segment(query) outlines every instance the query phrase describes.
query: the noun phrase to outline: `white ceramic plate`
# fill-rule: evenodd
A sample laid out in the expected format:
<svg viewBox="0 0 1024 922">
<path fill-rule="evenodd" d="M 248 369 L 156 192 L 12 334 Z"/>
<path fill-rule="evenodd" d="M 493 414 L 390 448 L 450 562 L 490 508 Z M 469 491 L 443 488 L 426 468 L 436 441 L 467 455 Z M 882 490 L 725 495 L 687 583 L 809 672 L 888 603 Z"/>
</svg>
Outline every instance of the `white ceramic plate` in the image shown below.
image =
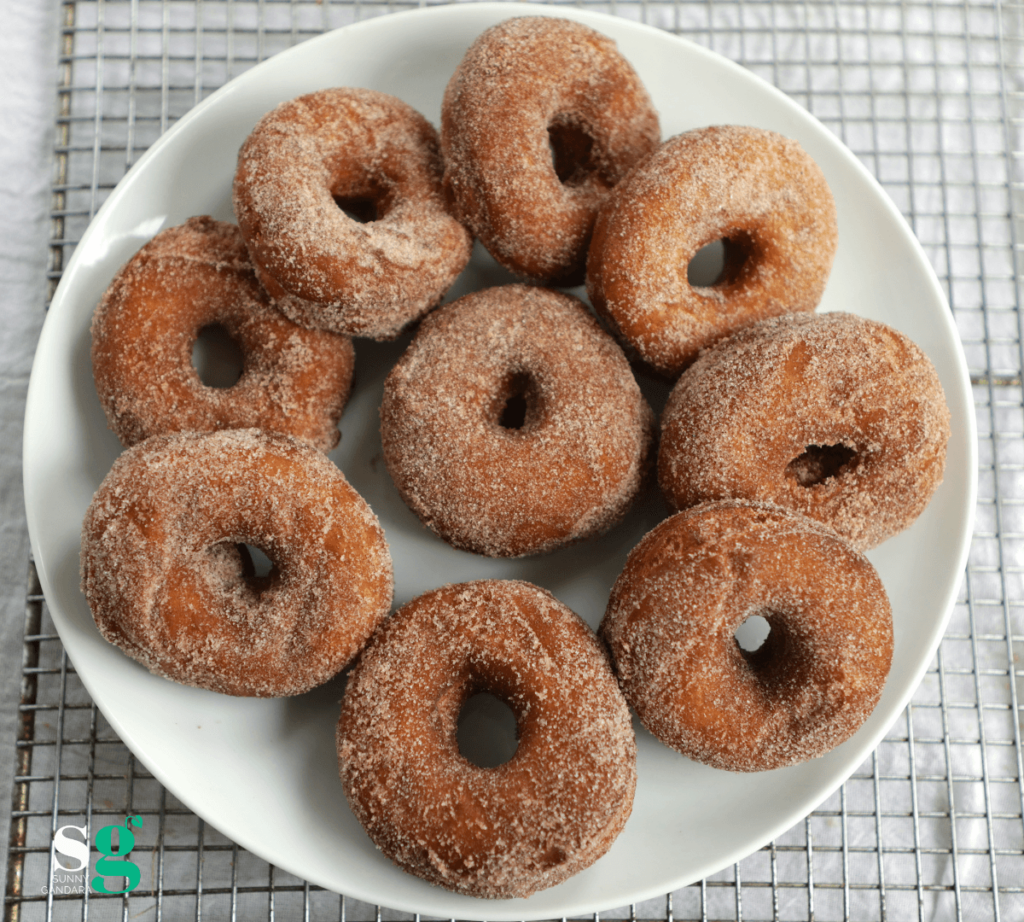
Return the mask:
<svg viewBox="0 0 1024 922">
<path fill-rule="evenodd" d="M 64 274 L 42 333 L 28 395 L 24 450 L 26 504 L 33 551 L 54 621 L 83 682 L 118 734 L 169 790 L 223 833 L 274 864 L 329 889 L 399 909 L 465 919 L 533 919 L 580 915 L 659 895 L 719 870 L 764 844 L 812 810 L 860 764 L 908 702 L 941 638 L 966 561 L 975 492 L 975 436 L 970 389 L 959 340 L 937 281 L 903 219 L 861 165 L 826 129 L 780 93 L 724 58 L 652 28 L 564 7 L 556 9 L 615 38 L 650 90 L 661 115 L 664 137 L 698 126 L 726 122 L 762 126 L 798 139 L 820 164 L 836 196 L 841 244 L 822 307 L 853 312 L 894 324 L 921 345 L 938 369 L 953 415 L 946 480 L 917 524 L 872 554 L 893 602 L 896 658 L 881 703 L 857 736 L 824 758 L 793 768 L 752 775 L 724 773 L 692 763 L 659 744 L 638 726 L 639 782 L 633 815 L 609 853 L 585 873 L 527 900 L 483 901 L 450 894 L 400 872 L 376 851 L 347 807 L 337 776 L 333 737 L 341 679 L 296 700 L 236 700 L 157 679 L 100 639 L 78 586 L 79 529 L 87 504 L 121 448 L 107 426 L 91 380 L 88 325 L 95 305 L 119 266 L 159 230 L 202 212 L 232 220 L 230 194 L 237 149 L 259 117 L 280 101 L 333 84 L 366 86 L 398 95 L 438 124 L 442 90 L 470 42 L 488 26 L 512 15 L 550 13 L 543 7 L 496 3 L 429 8 L 370 20 L 304 43 L 250 70 L 191 111 L 144 156 L 119 185 L 89 227 Z M 357 388 L 341 424 L 344 440 L 332 457 L 380 516 L 394 554 L 398 605 L 441 583 L 484 577 L 521 577 L 546 587 L 596 627 L 612 584 L 630 548 L 665 512 L 652 495 L 610 535 L 549 556 L 521 561 L 491 561 L 452 550 L 426 532 L 400 501 L 380 460 L 377 414 L 383 377 L 405 343 L 358 345 Z M 493 263 L 479 254 L 458 287 L 459 292 L 505 279 Z"/>
</svg>

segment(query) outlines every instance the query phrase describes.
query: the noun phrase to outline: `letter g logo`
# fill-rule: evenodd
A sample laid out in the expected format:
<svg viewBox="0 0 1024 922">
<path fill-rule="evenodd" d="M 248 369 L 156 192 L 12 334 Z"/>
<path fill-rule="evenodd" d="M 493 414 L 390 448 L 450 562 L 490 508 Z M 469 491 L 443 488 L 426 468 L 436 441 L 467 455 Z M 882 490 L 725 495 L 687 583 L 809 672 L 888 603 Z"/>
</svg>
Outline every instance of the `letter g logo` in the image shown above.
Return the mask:
<svg viewBox="0 0 1024 922">
<path fill-rule="evenodd" d="M 68 866 L 61 863 L 54 853 L 53 858 L 54 867 L 69 872 L 79 872 L 86 868 L 89 862 L 89 848 L 87 834 L 87 828 L 70 825 L 66 825 L 59 828 L 54 835 L 53 844 L 53 851 L 72 860 L 78 862 L 77 866 Z M 67 830 L 76 830 L 82 835 L 83 841 L 67 836 Z"/>
<path fill-rule="evenodd" d="M 103 879 L 99 876 L 93 878 L 91 884 L 94 891 L 105 894 L 127 893 L 139 885 L 141 873 L 137 865 L 126 857 L 134 848 L 135 838 L 130 828 L 132 825 L 141 827 L 143 823 L 142 816 L 127 816 L 125 826 L 110 825 L 102 828 L 96 833 L 95 842 L 96 848 L 104 855 L 96 862 L 96 872 L 104 877 L 126 877 L 126 887 L 119 889 L 108 889 Z M 118 848 L 114 849 L 113 830 L 118 830 Z"/>
</svg>

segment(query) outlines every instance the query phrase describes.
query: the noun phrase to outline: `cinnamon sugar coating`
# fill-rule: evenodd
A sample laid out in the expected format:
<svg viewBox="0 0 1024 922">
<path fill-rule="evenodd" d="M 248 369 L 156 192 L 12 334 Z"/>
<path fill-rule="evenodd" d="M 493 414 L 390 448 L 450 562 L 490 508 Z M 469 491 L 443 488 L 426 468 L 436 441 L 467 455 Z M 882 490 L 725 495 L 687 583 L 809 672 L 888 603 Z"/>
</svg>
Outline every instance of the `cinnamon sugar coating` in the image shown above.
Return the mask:
<svg viewBox="0 0 1024 922">
<path fill-rule="evenodd" d="M 660 139 L 659 120 L 644 86 L 612 40 L 579 23 L 547 17 L 526 17 L 507 20 L 487 30 L 472 44 L 446 88 L 442 106 L 441 141 L 445 159 L 445 189 L 457 212 L 500 264 L 530 281 L 576 284 L 582 281 L 587 247 L 597 210 L 609 191 L 635 163 L 655 149 Z"/>
<path fill-rule="evenodd" d="M 392 616 L 363 653 L 348 682 L 337 732 L 340 774 L 351 808 L 378 848 L 401 868 L 435 885 L 473 896 L 489 898 L 525 897 L 582 871 L 607 851 L 630 815 L 636 782 L 636 747 L 628 710 L 617 687 L 603 647 L 583 621 L 546 591 L 525 582 L 491 580 L 447 586 L 416 598 Z M 485 690 L 504 701 L 517 717 L 518 747 L 511 760 L 490 769 L 476 766 L 459 754 L 456 732 L 459 713 L 469 696 Z"/>
<path fill-rule="evenodd" d="M 797 142 L 770 131 L 740 126 L 718 126 L 693 130 L 670 139 L 638 167 L 611 194 L 596 223 L 587 266 L 587 290 L 592 303 L 624 342 L 658 373 L 674 378 L 707 346 L 751 322 L 784 313 L 812 311 L 820 301 L 830 273 L 837 245 L 836 205 L 821 170 Z M 726 263 L 718 282 L 705 288 L 688 282 L 688 265 L 702 247 L 723 239 Z"/>
<path fill-rule="evenodd" d="M 884 324 L 843 313 L 779 317 L 750 326 L 705 353 L 679 379 L 664 410 L 658 466 L 659 482 L 670 508 L 679 509 L 710 500 L 732 497 L 772 502 L 827 524 L 860 550 L 869 549 L 909 526 L 925 508 L 943 476 L 949 429 L 949 413 L 939 379 L 930 361 L 909 338 Z"/>
<path fill-rule="evenodd" d="M 83 522 L 81 558 L 82 588 L 101 634 L 152 672 L 181 683 L 238 696 L 277 697 L 300 694 L 328 680 L 348 664 L 389 611 L 393 586 L 391 556 L 376 516 L 325 455 L 287 436 L 252 429 L 153 437 L 121 454 L 98 489 Z M 275 565 L 267 577 L 253 577 L 245 544 L 262 549 Z"/>
<path fill-rule="evenodd" d="M 455 547 L 497 558 L 541 553 L 607 530 L 624 515 L 640 487 L 652 440 L 653 416 L 619 347 L 575 298 L 545 289 L 513 284 L 470 294 L 430 315 L 386 379 L 381 410 L 381 433 L 385 463 L 403 500 L 429 528 Z"/>
<path fill-rule="evenodd" d="M 288 316 L 301 325 L 380 340 L 392 339 L 406 326 L 436 305 L 470 259 L 471 235 L 447 211 L 441 191 L 442 168 L 436 131 L 420 114 L 396 97 L 367 89 L 335 88 L 318 91 L 282 104 L 261 119 L 240 150 L 233 195 L 236 215 L 260 279 Z M 369 219 L 365 224 L 343 211 L 342 206 Z"/>
<path fill-rule="evenodd" d="M 893 641 L 891 611 L 882 583 L 868 560 L 824 526 L 796 514 L 765 504 L 731 501 L 701 505 L 667 519 L 646 535 L 631 553 L 611 595 L 599 633 L 608 642 L 622 690 L 644 724 L 660 740 L 693 760 L 730 771 L 767 771 L 822 756 L 854 734 L 878 703 L 891 662 Z M 746 653 L 735 640 L 735 631 L 751 616 L 764 617 L 771 630 L 759 649 Z"/>
<path fill-rule="evenodd" d="M 127 447 L 153 435 L 177 432 L 259 427 L 297 437 L 326 452 L 340 441 L 337 425 L 351 388 L 355 353 L 348 337 L 303 329 L 279 313 L 257 279 L 237 227 L 205 217 L 192 217 L 180 226 L 165 229 L 144 246 L 117 274 L 97 308 L 92 321 L 92 363 L 96 387 L 111 429 Z M 241 377 L 231 388 L 205 387 L 192 363 L 192 351 L 202 328 L 220 325 L 240 347 L 244 361 Z"/>
</svg>

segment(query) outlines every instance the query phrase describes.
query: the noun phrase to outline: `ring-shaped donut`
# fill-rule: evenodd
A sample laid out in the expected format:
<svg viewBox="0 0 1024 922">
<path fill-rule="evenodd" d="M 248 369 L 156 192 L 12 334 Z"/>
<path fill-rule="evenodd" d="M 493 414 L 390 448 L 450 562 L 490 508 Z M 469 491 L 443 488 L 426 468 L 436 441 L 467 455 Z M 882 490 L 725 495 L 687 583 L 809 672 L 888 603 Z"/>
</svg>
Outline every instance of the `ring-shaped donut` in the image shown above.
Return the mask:
<svg viewBox="0 0 1024 922">
<path fill-rule="evenodd" d="M 397 98 L 368 89 L 332 87 L 281 104 L 261 119 L 240 149 L 233 196 L 236 216 L 262 283 L 289 317 L 304 326 L 380 340 L 393 339 L 403 328 L 436 305 L 469 260 L 471 235 L 447 211 L 441 189 L 442 169 L 436 131 L 419 113 Z"/>
<path fill-rule="evenodd" d="M 251 429 L 155 436 L 121 454 L 102 483 L 84 518 L 81 554 L 82 588 L 101 634 L 154 673 L 184 684 L 238 696 L 276 697 L 300 694 L 328 680 L 349 663 L 389 611 L 392 595 L 392 563 L 382 530 L 373 512 L 325 455 L 287 436 Z M 275 565 L 266 578 L 245 580 L 245 564 L 236 544 L 260 548 Z"/>
<path fill-rule="evenodd" d="M 733 497 L 774 503 L 824 523 L 864 551 L 908 527 L 919 516 L 942 480 L 949 435 L 949 413 L 937 373 L 925 354 L 909 338 L 887 325 L 839 312 L 816 315 L 788 315 L 752 325 L 703 354 L 679 379 L 664 409 L 658 464 L 659 483 L 670 508 L 677 510 L 708 501 Z"/>
<path fill-rule="evenodd" d="M 499 263 L 531 281 L 573 285 L 582 282 L 588 243 L 597 211 L 609 191 L 637 161 L 655 149 L 661 139 L 657 113 L 639 77 L 611 39 L 577 22 L 539 16 L 510 19 L 487 30 L 472 44 L 446 88 L 442 105 L 441 140 L 445 161 L 445 189 L 457 212 Z"/>
<path fill-rule="evenodd" d="M 837 245 L 836 211 L 832 194 L 819 167 L 797 142 L 770 131 L 738 126 L 717 126 L 690 131 L 669 140 L 616 187 L 598 217 L 588 258 L 586 287 L 592 303 L 617 334 L 655 371 L 674 378 L 706 347 L 746 324 L 782 313 L 812 311 L 820 301 L 830 273 Z M 718 280 L 708 286 L 693 285 L 688 278 L 688 267 L 700 249 L 720 239 L 724 246 L 724 267 Z"/>
<path fill-rule="evenodd" d="M 642 484 L 655 421 L 620 348 L 575 297 L 519 284 L 475 292 L 439 309 L 423 322 L 416 337 L 386 379 L 381 409 L 381 433 L 385 463 L 402 498 L 426 525 L 455 547 L 490 556 L 509 557 L 540 553 L 605 531 L 623 516 Z"/>
<path fill-rule="evenodd" d="M 493 580 L 447 586 L 428 593 L 402 607 L 372 639 L 349 677 L 337 732 L 340 774 L 351 807 L 375 844 L 401 868 L 433 884 L 476 897 L 498 898 L 521 897 L 556 884 L 590 865 L 608 850 L 630 815 L 636 780 L 636 748 L 628 710 L 613 677 L 605 651 L 586 623 L 544 590 L 525 582 Z M 471 695 L 486 690 L 506 703 L 517 719 L 518 746 L 510 761 L 488 769 L 474 765 L 460 754 L 456 734 L 460 710 Z"/>
<path fill-rule="evenodd" d="M 340 441 L 337 425 L 351 388 L 355 353 L 348 337 L 303 329 L 279 313 L 258 283 L 237 227 L 206 217 L 192 217 L 182 225 L 166 229 L 151 240 L 119 271 L 97 308 L 92 323 L 92 362 L 95 384 L 110 426 L 126 447 L 154 435 L 175 432 L 257 427 L 292 435 L 326 452 Z M 243 369 L 238 381 L 229 388 L 205 387 L 192 363 L 192 350 L 203 327 L 221 326 L 242 351 Z"/>
<path fill-rule="evenodd" d="M 732 501 L 702 505 L 668 518 L 645 536 L 631 554 L 613 589 L 599 633 L 608 643 L 623 692 L 643 723 L 658 739 L 691 759 L 730 771 L 759 771 L 783 767 L 819 757 L 849 738 L 863 724 L 878 702 L 891 663 L 893 644 L 891 609 L 883 586 L 871 563 L 823 525 L 773 506 Z M 770 630 L 762 645 L 751 653 L 742 649 L 734 634 L 752 615 L 766 619 Z"/>
</svg>

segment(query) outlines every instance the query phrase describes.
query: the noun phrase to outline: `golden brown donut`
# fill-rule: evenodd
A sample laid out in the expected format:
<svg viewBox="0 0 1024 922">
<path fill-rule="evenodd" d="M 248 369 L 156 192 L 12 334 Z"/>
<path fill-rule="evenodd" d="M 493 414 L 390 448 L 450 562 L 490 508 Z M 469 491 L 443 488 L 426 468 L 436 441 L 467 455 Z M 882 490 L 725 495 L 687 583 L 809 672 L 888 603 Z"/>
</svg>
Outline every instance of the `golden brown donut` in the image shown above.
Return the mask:
<svg viewBox="0 0 1024 922">
<path fill-rule="evenodd" d="M 949 413 L 939 379 L 930 361 L 912 341 L 891 327 L 843 312 L 818 315 L 788 315 L 752 325 L 705 353 L 679 379 L 664 410 L 658 466 L 659 482 L 670 508 L 681 509 L 706 501 L 734 497 L 775 503 L 827 524 L 860 550 L 869 549 L 909 526 L 922 512 L 942 479 L 949 430 Z"/>
<path fill-rule="evenodd" d="M 699 350 L 751 322 L 786 312 L 814 311 L 827 284 L 837 244 L 836 212 L 832 195 L 819 167 L 797 142 L 770 131 L 738 126 L 720 126 L 697 129 L 672 138 L 633 171 L 611 194 L 596 223 L 587 266 L 587 292 L 593 304 L 621 339 L 658 373 L 675 378 L 696 356 Z M 695 287 L 688 280 L 688 265 L 701 248 L 723 239 L 726 263 L 718 282 L 708 287 Z"/>
<path fill-rule="evenodd" d="M 382 530 L 372 511 L 325 455 L 290 437 L 250 429 L 153 437 L 121 454 L 104 480 L 86 513 L 82 534 L 82 588 L 101 634 L 152 672 L 181 683 L 239 696 L 276 697 L 300 694 L 328 680 L 348 664 L 389 611 L 392 595 L 392 564 Z M 246 562 L 235 545 L 258 546 L 275 565 L 263 580 L 245 579 Z"/>
<path fill-rule="evenodd" d="M 384 460 L 401 497 L 425 524 L 455 547 L 497 558 L 541 553 L 606 530 L 621 518 L 639 490 L 652 438 L 653 416 L 619 347 L 575 298 L 545 289 L 513 284 L 470 294 L 430 315 L 386 380 L 380 415 Z"/>
<path fill-rule="evenodd" d="M 257 427 L 292 435 L 326 452 L 339 442 L 337 424 L 350 392 L 354 365 L 354 351 L 350 339 L 336 334 L 305 330 L 281 315 L 258 283 L 237 227 L 205 217 L 192 217 L 182 225 L 162 231 L 123 266 L 102 298 L 92 320 L 92 363 L 96 388 L 111 428 L 126 447 L 159 433 Z M 244 362 L 241 378 L 230 388 L 205 387 L 192 363 L 192 351 L 202 328 L 220 325 L 240 347 Z"/>
<path fill-rule="evenodd" d="M 879 700 L 891 662 L 893 641 L 891 611 L 884 587 L 869 561 L 823 525 L 770 505 L 731 501 L 698 506 L 665 520 L 645 536 L 631 554 L 612 592 L 600 633 L 609 645 L 622 690 L 644 725 L 661 741 L 692 759 L 728 771 L 759 771 L 779 768 L 819 757 L 849 738 L 863 724 Z M 735 638 L 736 630 L 752 615 L 766 619 L 771 629 L 762 646 L 752 652 L 743 651 Z"/>
<path fill-rule="evenodd" d="M 461 220 L 467 224 L 499 263 L 518 275 L 537 282 L 576 284 L 582 282 L 587 247 L 597 210 L 607 194 L 632 165 L 655 149 L 661 137 L 657 115 L 641 80 L 610 39 L 579 23 L 541 16 L 510 19 L 485 31 L 471 46 L 446 88 L 442 105 L 441 140 L 445 161 L 444 187 Z"/>
<path fill-rule="evenodd" d="M 407 325 L 437 305 L 470 258 L 471 236 L 447 211 L 441 190 L 442 169 L 436 131 L 419 113 L 397 98 L 368 89 L 336 88 L 317 91 L 282 104 L 262 118 L 241 148 L 234 184 L 235 213 L 261 281 L 287 315 L 300 325 L 380 340 L 393 339 Z M 362 223 L 342 209 L 369 220 Z"/>
<path fill-rule="evenodd" d="M 492 580 L 446 586 L 423 595 L 401 608 L 372 639 L 349 678 L 337 732 L 340 774 L 351 808 L 379 849 L 404 870 L 438 886 L 476 897 L 497 898 L 523 897 L 555 885 L 592 864 L 609 849 L 630 815 L 636 781 L 636 748 L 628 710 L 617 687 L 602 645 L 583 621 L 544 590 L 525 582 Z M 458 716 L 467 699 L 484 690 L 505 701 L 517 720 L 518 746 L 511 760 L 492 768 L 477 767 L 460 754 L 456 737 Z"/>
</svg>

